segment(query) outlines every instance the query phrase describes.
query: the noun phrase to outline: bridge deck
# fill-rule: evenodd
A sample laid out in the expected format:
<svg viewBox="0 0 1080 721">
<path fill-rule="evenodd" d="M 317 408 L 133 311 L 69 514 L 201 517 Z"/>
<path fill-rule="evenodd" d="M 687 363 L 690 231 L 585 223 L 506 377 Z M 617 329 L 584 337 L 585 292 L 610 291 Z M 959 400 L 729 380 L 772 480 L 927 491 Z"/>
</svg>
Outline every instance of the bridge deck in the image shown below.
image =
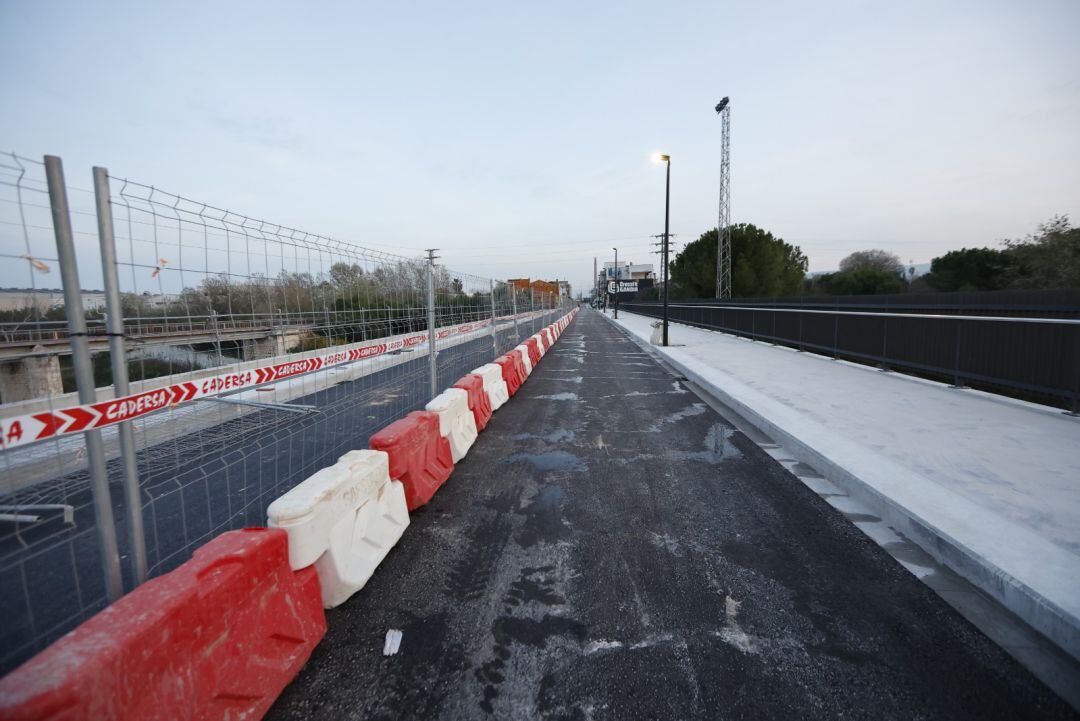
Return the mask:
<svg viewBox="0 0 1080 721">
<path fill-rule="evenodd" d="M 723 718 L 1071 718 L 1062 702 L 837 512 L 708 407 L 605 320 L 589 311 L 582 313 L 516 397 L 502 409 L 434 501 L 412 517 L 411 527 L 362 593 L 329 614 L 329 635 L 269 714 L 268 719 L 402 718 L 702 719 Z M 404 631 L 398 655 L 382 656 L 383 638 L 389 628 Z"/>
</svg>

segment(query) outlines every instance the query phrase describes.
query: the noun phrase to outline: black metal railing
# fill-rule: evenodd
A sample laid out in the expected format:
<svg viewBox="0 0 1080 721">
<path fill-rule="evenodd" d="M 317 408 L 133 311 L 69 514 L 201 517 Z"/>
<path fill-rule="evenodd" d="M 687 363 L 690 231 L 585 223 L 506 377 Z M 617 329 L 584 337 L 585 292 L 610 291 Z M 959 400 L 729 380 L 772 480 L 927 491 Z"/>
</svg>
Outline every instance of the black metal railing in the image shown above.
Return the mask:
<svg viewBox="0 0 1080 721">
<path fill-rule="evenodd" d="M 747 299 L 743 301 L 675 301 L 668 304 L 671 321 L 847 359 L 951 381 L 956 386 L 970 385 L 1050 404 L 1080 413 L 1080 310 L 1079 306 L 1056 305 L 1049 317 L 1003 313 L 990 315 L 987 308 L 966 306 L 964 311 L 981 314 L 926 312 L 910 305 L 901 312 L 866 310 L 863 304 L 828 305 L 815 302 L 799 307 L 790 301 Z M 660 318 L 663 306 L 656 302 L 621 302 L 622 310 Z M 921 308 L 938 310 L 929 303 Z"/>
</svg>

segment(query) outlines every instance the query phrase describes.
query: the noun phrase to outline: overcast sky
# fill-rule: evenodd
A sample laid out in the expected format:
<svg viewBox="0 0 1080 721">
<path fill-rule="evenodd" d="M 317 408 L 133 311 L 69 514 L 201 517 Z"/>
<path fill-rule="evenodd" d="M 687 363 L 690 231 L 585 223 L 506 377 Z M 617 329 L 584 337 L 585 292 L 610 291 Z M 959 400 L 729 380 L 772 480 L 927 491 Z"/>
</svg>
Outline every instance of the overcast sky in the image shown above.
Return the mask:
<svg viewBox="0 0 1080 721">
<path fill-rule="evenodd" d="M 1023 236 L 1054 214 L 1080 215 L 1080 2 L 1073 0 L 886 2 L 554 2 L 534 3 L 62 2 L 0 1 L 0 148 L 31 156 L 62 155 L 70 183 L 89 186 L 91 166 L 274 222 L 406 254 L 437 246 L 451 268 L 496 277 L 568 278 L 578 290 L 589 285 L 593 255 L 650 263 L 648 236 L 663 231 L 663 170 L 648 160 L 654 150 L 672 154 L 672 231 L 685 243 L 716 224 L 720 123 L 711 107 L 725 94 L 732 97 L 732 220 L 758 224 L 804 249 L 812 270 L 832 269 L 851 250 L 880 246 L 918 264 L 945 250 Z"/>
</svg>

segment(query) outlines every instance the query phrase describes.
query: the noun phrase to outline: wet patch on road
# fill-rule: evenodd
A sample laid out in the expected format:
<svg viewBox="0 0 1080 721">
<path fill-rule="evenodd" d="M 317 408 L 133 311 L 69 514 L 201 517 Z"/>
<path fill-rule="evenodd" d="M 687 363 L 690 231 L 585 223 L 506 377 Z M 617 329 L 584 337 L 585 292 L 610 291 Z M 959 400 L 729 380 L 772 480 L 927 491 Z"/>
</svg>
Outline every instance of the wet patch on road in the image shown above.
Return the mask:
<svg viewBox="0 0 1080 721">
<path fill-rule="evenodd" d="M 536 454 L 516 453 L 506 458 L 503 463 L 514 463 L 525 462 L 542 472 L 568 472 L 575 473 L 588 471 L 587 466 L 580 457 L 566 451 L 556 450 Z"/>
</svg>

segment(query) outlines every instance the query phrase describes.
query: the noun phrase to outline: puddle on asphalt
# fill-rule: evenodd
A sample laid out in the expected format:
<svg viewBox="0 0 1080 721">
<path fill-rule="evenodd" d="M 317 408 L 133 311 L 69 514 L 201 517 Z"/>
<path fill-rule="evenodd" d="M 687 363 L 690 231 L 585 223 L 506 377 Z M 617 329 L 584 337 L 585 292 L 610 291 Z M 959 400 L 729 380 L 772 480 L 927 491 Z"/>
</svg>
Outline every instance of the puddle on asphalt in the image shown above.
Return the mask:
<svg viewBox="0 0 1080 721">
<path fill-rule="evenodd" d="M 530 504 L 529 511 L 543 511 L 558 507 L 559 504 L 566 495 L 565 490 L 558 486 L 548 486 L 538 493 L 534 499 Z"/>
<path fill-rule="evenodd" d="M 668 452 L 667 456 L 673 460 L 698 460 L 712 464 L 716 464 L 728 459 L 741 458 L 743 453 L 732 443 L 732 438 L 738 431 L 721 423 L 712 425 L 707 433 L 703 442 L 704 450 L 700 451 L 685 451 L 673 450 Z"/>
<path fill-rule="evenodd" d="M 578 456 L 564 451 L 558 450 L 535 454 L 517 453 L 505 458 L 504 463 L 528 462 L 541 472 L 559 471 L 572 472 L 582 472 L 587 470 L 585 463 Z"/>
</svg>

